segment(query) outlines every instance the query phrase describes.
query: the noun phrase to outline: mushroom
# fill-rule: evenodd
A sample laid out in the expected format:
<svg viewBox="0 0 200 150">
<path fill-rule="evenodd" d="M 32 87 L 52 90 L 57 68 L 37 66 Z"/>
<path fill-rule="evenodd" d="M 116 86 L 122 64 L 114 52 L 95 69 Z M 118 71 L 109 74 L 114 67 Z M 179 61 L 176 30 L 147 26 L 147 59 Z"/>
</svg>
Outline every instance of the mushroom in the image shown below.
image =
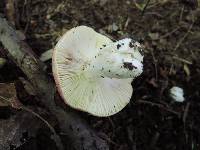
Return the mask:
<svg viewBox="0 0 200 150">
<path fill-rule="evenodd" d="M 53 52 L 52 63 L 53 74 L 59 93 L 65 102 L 67 104 L 73 108 L 89 113 L 95 116 L 104 117 L 113 115 L 122 110 L 129 102 L 131 98 L 133 89 L 132 88 L 131 83 L 133 79 L 141 74 L 143 70 L 143 56 L 141 47 L 139 43 L 129 38 L 123 39 L 115 42 L 103 35 L 98 33 L 91 28 L 86 26 L 78 26 L 66 32 L 61 38 L 56 45 Z"/>
<path fill-rule="evenodd" d="M 174 101 L 179 102 L 184 102 L 185 98 L 184 97 L 184 92 L 182 88 L 175 86 L 173 86 L 170 90 L 170 96 Z"/>
</svg>

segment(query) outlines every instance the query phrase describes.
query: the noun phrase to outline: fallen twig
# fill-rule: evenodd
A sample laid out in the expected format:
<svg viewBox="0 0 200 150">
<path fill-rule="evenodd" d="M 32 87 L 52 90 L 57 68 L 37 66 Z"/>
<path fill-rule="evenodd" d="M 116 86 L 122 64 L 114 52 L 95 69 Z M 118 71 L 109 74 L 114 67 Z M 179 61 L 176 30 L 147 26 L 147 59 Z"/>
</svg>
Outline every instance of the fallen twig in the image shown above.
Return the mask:
<svg viewBox="0 0 200 150">
<path fill-rule="evenodd" d="M 24 73 L 28 78 L 37 92 L 38 97 L 40 98 L 45 107 L 49 109 L 52 114 L 55 115 L 58 121 L 61 131 L 67 135 L 69 139 L 65 139 L 65 143 L 68 143 L 72 145 L 71 149 L 85 149 L 89 150 L 90 149 L 94 150 L 96 149 L 100 150 L 105 149 L 109 149 L 109 148 L 106 142 L 97 136 L 96 132 L 89 127 L 75 112 L 69 111 L 67 112 L 55 104 L 54 99 L 55 92 L 55 88 L 54 84 L 46 74 L 44 70 L 44 65 L 35 55 L 29 46 L 25 42 L 20 40 L 14 29 L 10 26 L 6 20 L 0 17 L 0 40 L 4 47 L 7 49 L 9 58 L 13 60 L 16 64 Z"/>
<path fill-rule="evenodd" d="M 192 62 L 189 61 L 185 59 L 175 56 L 171 57 L 176 60 L 180 61 L 187 64 L 192 65 Z"/>
<path fill-rule="evenodd" d="M 194 22 L 193 21 L 188 30 L 184 35 L 178 42 L 175 48 L 174 47 L 174 51 L 176 51 L 178 49 L 185 39 L 189 34 L 191 30 L 193 27 Z"/>
<path fill-rule="evenodd" d="M 190 106 L 190 102 L 188 102 L 184 110 L 183 117 L 182 119 L 185 125 L 186 121 L 188 114 Z"/>
<path fill-rule="evenodd" d="M 181 114 L 180 113 L 173 110 L 169 108 L 168 108 L 161 104 L 155 103 L 148 101 L 143 100 L 139 100 L 138 103 L 149 104 L 152 106 L 156 106 L 161 109 L 165 110 L 178 116 L 179 118 Z"/>
<path fill-rule="evenodd" d="M 173 30 L 169 32 L 168 32 L 159 38 L 162 39 L 163 39 L 170 36 L 174 33 L 180 29 L 180 26 L 177 27 Z"/>
<path fill-rule="evenodd" d="M 45 123 L 53 134 L 53 135 L 52 137 L 56 144 L 58 149 L 60 150 L 64 150 L 64 148 L 61 141 L 59 136 L 57 134 L 53 127 L 47 122 L 49 121 L 47 121 L 41 116 L 32 110 L 25 106 L 23 106 L 20 102 L 20 107 L 19 105 L 20 109 L 21 109 L 30 113 L 38 118 Z M 5 102 L 10 103 L 9 99 L 6 98 L 0 95 L 0 100 L 7 101 Z"/>
<path fill-rule="evenodd" d="M 146 10 L 146 9 L 150 2 L 150 0 L 147 0 L 147 1 L 142 11 L 142 16 L 143 16 Z"/>
</svg>

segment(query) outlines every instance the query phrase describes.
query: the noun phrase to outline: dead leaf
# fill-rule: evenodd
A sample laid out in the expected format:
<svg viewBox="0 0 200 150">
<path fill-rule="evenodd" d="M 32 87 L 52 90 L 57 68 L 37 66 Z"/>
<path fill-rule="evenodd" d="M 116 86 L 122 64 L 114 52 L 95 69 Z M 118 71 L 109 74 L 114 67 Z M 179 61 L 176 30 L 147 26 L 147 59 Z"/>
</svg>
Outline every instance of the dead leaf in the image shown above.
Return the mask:
<svg viewBox="0 0 200 150">
<path fill-rule="evenodd" d="M 25 34 L 21 31 L 20 30 L 16 30 L 17 35 L 18 35 L 21 40 L 25 40 L 26 38 Z"/>
<path fill-rule="evenodd" d="M 37 130 L 42 127 L 42 122 L 38 120 L 35 116 L 29 114 L 29 113 L 22 111 L 20 112 L 18 112 L 17 115 L 13 116 L 7 120 L 0 120 L 0 149 L 3 150 L 10 150 L 11 148 L 11 146 L 17 148 L 27 142 L 27 140 L 31 138 L 31 137 L 35 137 L 37 133 Z"/>
<path fill-rule="evenodd" d="M 148 1 L 149 0 L 134 0 L 135 5 L 139 10 L 143 11 Z"/>
<path fill-rule="evenodd" d="M 184 64 L 183 68 L 187 76 L 190 76 L 190 70 L 187 64 Z"/>
<path fill-rule="evenodd" d="M 22 83 L 26 91 L 29 95 L 35 96 L 36 94 L 36 92 L 34 88 L 31 84 L 31 83 L 24 79 L 25 78 L 19 77 L 19 79 Z"/>
<path fill-rule="evenodd" d="M 150 33 L 148 34 L 151 39 L 154 40 L 158 40 L 159 38 L 159 33 Z"/>
<path fill-rule="evenodd" d="M 5 65 L 6 61 L 6 59 L 2 58 L 0 58 L 0 69 Z"/>
<path fill-rule="evenodd" d="M 5 3 L 6 3 L 6 7 L 5 12 L 8 19 L 12 24 L 14 27 L 15 25 L 15 20 L 16 16 L 14 15 L 16 15 L 15 8 L 15 1 L 13 0 L 6 0 Z"/>
<path fill-rule="evenodd" d="M 3 106 L 12 106 L 14 108 L 19 109 L 21 108 L 21 104 L 18 99 L 17 97 L 15 85 L 14 83 L 0 83 L 0 107 Z"/>
<path fill-rule="evenodd" d="M 100 1 L 100 6 L 104 6 L 108 1 L 109 0 L 100 0 L 99 3 Z"/>
</svg>

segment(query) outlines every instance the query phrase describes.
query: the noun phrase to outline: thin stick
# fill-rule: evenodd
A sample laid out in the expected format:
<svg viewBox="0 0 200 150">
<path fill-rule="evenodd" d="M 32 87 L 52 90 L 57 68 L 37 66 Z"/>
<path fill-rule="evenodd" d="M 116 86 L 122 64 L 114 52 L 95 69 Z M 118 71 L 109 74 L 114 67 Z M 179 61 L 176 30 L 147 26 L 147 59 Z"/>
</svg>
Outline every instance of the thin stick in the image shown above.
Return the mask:
<svg viewBox="0 0 200 150">
<path fill-rule="evenodd" d="M 158 72 L 157 65 L 157 61 L 154 54 L 153 50 L 151 50 L 151 54 L 154 62 L 153 65 L 154 63 L 155 74 L 155 78 L 157 81 L 158 77 Z"/>
<path fill-rule="evenodd" d="M 146 10 L 146 9 L 150 2 L 150 0 L 148 0 L 145 5 L 144 9 L 142 11 L 142 16 L 143 16 Z"/>
<path fill-rule="evenodd" d="M 170 32 L 169 32 L 159 38 L 161 39 L 165 38 L 171 35 L 175 32 L 181 28 L 179 26 L 173 30 Z"/>
<path fill-rule="evenodd" d="M 174 47 L 174 51 L 176 51 L 178 49 L 185 39 L 189 34 L 193 26 L 194 22 L 190 25 L 190 26 L 188 30 L 185 34 L 178 42 L 175 48 Z"/>
<path fill-rule="evenodd" d="M 172 57 L 172 58 L 187 64 L 191 65 L 193 63 L 185 59 L 175 56 Z"/>
<path fill-rule="evenodd" d="M 188 102 L 185 108 L 182 120 L 183 120 L 184 124 L 185 124 L 187 116 L 188 116 L 188 114 L 190 106 L 190 102 Z"/>
<path fill-rule="evenodd" d="M 60 137 L 59 137 L 54 129 L 48 122 L 49 121 L 47 121 L 41 116 L 32 110 L 21 104 L 20 107 L 20 109 L 24 110 L 30 113 L 38 118 L 47 125 L 47 126 L 53 134 L 53 140 L 54 140 L 56 144 L 58 149 L 60 150 L 64 150 L 64 148 L 61 141 Z M 6 98 L 0 95 L 0 99 L 7 102 L 8 103 L 10 103 L 10 101 Z"/>
<path fill-rule="evenodd" d="M 179 18 L 179 24 L 182 20 L 184 9 L 184 4 L 183 7 L 182 6 Z"/>
<path fill-rule="evenodd" d="M 151 102 L 150 101 L 140 100 L 137 102 L 145 104 L 149 104 L 153 106 L 157 106 L 159 108 L 163 109 L 176 115 L 179 117 L 180 117 L 180 113 L 179 113 L 164 106 L 160 104 Z"/>
</svg>

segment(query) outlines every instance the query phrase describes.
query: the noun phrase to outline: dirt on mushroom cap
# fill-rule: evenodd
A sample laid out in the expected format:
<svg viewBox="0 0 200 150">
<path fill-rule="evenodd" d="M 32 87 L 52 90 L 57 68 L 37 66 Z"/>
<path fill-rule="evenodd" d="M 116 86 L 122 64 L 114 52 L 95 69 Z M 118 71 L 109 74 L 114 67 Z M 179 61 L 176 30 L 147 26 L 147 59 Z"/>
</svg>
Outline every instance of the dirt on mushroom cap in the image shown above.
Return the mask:
<svg viewBox="0 0 200 150">
<path fill-rule="evenodd" d="M 122 110 L 127 104 L 131 100 L 132 90 L 131 83 L 132 79 L 128 76 L 127 79 L 114 78 L 114 75 L 112 79 L 112 71 L 113 69 L 111 64 L 110 69 L 106 68 L 107 64 L 104 65 L 104 68 L 111 74 L 111 78 L 105 74 L 103 78 L 101 74 L 102 68 L 96 70 L 101 72 L 94 72 L 90 70 L 97 67 L 105 62 L 109 64 L 109 59 L 102 54 L 107 54 L 112 56 L 114 54 L 112 48 L 116 44 L 111 42 L 108 38 L 96 32 L 92 29 L 88 27 L 84 26 L 80 26 L 74 28 L 70 30 L 60 39 L 55 48 L 53 58 L 53 64 L 52 62 L 54 77 L 57 83 L 57 86 L 61 95 L 67 104 L 76 109 L 84 111 L 96 116 L 109 116 L 114 114 Z M 99 56 L 101 58 L 97 65 L 92 65 L 94 64 L 92 60 L 96 61 Z M 107 49 L 111 48 L 110 52 L 106 50 L 106 45 L 111 45 L 112 46 Z M 134 51 L 130 50 L 130 51 L 127 55 L 131 55 Z M 117 49 L 117 52 L 120 52 L 120 49 Z M 118 67 L 121 71 L 123 68 Z M 128 70 L 125 68 L 126 71 L 131 71 L 133 70 Z M 115 75 L 120 76 L 120 74 L 113 74 Z M 137 66 L 134 71 L 138 69 Z M 92 69 L 87 70 L 87 68 L 91 68 Z"/>
</svg>

